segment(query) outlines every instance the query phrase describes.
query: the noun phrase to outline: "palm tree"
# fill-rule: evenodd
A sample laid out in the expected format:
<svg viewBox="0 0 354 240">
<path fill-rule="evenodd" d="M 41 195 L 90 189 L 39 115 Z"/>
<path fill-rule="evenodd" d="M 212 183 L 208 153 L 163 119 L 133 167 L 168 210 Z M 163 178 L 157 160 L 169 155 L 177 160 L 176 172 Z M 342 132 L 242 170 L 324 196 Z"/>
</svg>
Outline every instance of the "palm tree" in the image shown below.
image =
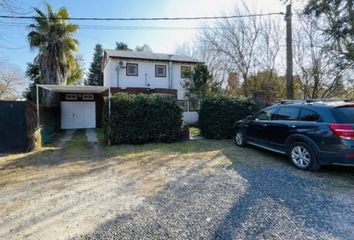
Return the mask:
<svg viewBox="0 0 354 240">
<path fill-rule="evenodd" d="M 47 2 L 46 7 L 47 12 L 46 14 L 37 8 L 34 9 L 38 16 L 34 18 L 35 22 L 27 27 L 31 30 L 27 37 L 31 48 L 40 50 L 37 57 L 38 59 L 41 79 L 41 83 L 48 84 L 66 85 L 68 77 L 79 68 L 79 66 L 76 61 L 74 54 L 78 49 L 78 41 L 71 36 L 77 31 L 78 27 L 77 25 L 69 23 L 67 19 L 69 16 L 66 8 L 62 7 L 57 12 L 53 12 L 52 8 Z M 48 93 L 43 98 L 43 103 L 50 105 L 52 102 L 52 94 Z"/>
</svg>

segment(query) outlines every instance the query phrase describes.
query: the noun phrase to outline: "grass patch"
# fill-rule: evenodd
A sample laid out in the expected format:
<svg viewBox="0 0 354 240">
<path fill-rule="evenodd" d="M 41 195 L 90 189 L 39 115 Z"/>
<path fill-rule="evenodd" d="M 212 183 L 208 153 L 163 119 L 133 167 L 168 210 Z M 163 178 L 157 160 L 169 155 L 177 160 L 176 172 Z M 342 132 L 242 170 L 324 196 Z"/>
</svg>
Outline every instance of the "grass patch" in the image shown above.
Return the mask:
<svg viewBox="0 0 354 240">
<path fill-rule="evenodd" d="M 104 132 L 102 128 L 96 128 L 95 130 L 98 141 L 102 146 L 104 143 Z"/>
<path fill-rule="evenodd" d="M 90 144 L 87 140 L 86 134 L 86 130 L 85 129 L 81 129 L 76 131 L 75 132 L 71 140 L 66 143 L 65 147 L 65 151 L 68 156 L 73 156 L 82 154 L 82 153 L 87 151 L 91 148 Z"/>
</svg>

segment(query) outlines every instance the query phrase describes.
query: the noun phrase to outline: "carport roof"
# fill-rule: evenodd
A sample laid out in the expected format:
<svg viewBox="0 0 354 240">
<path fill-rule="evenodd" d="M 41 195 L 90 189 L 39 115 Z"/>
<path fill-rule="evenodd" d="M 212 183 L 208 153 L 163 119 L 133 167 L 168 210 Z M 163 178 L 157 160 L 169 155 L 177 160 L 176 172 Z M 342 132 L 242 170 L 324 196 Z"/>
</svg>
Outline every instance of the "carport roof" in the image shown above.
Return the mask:
<svg viewBox="0 0 354 240">
<path fill-rule="evenodd" d="M 66 93 L 100 93 L 108 89 L 107 87 L 99 86 L 87 86 L 67 85 L 43 85 L 38 84 L 37 86 L 53 92 Z"/>
</svg>

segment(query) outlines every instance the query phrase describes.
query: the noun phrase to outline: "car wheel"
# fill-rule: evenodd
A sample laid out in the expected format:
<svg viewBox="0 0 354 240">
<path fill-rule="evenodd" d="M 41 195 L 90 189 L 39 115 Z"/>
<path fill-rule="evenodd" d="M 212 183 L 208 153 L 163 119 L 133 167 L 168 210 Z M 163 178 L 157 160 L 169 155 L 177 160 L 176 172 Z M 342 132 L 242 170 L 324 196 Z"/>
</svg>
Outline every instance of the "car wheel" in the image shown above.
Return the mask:
<svg viewBox="0 0 354 240">
<path fill-rule="evenodd" d="M 300 169 L 304 170 L 313 171 L 319 170 L 321 166 L 318 161 L 315 153 L 311 147 L 307 143 L 301 142 L 297 142 L 293 144 L 292 144 L 289 150 L 289 156 L 293 165 L 297 168 Z"/>
<path fill-rule="evenodd" d="M 239 130 L 236 131 L 235 136 L 235 144 L 240 147 L 243 147 L 247 145 L 246 138 L 246 137 L 243 131 L 239 129 Z"/>
</svg>

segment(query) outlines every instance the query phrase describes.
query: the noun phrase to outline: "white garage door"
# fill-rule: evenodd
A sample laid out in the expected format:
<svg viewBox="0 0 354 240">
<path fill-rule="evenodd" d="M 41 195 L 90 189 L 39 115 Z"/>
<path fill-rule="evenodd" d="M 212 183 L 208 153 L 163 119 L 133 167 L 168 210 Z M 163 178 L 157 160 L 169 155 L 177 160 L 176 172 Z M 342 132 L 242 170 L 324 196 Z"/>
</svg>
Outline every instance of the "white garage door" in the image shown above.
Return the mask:
<svg viewBox="0 0 354 240">
<path fill-rule="evenodd" d="M 61 104 L 61 128 L 64 129 L 70 129 L 91 128 L 95 128 L 96 126 L 96 119 L 95 102 L 74 102 L 62 101 Z"/>
</svg>

